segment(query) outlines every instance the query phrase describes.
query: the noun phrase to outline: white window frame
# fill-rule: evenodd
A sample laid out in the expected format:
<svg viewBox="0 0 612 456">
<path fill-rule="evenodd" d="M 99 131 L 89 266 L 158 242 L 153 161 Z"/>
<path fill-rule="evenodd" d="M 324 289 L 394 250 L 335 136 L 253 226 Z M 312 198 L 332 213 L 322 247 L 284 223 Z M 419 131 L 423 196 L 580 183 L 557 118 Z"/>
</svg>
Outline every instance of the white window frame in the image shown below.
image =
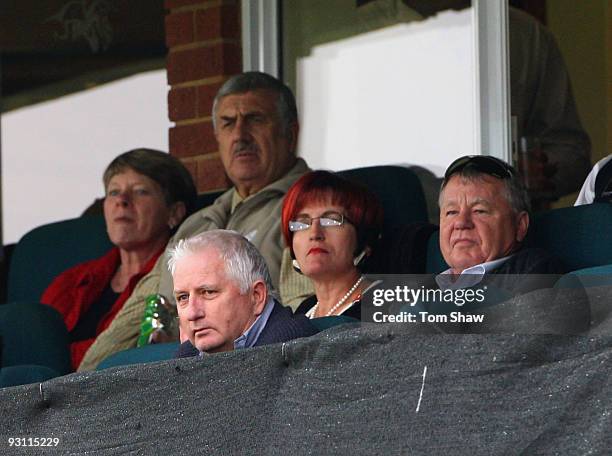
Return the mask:
<svg viewBox="0 0 612 456">
<path fill-rule="evenodd" d="M 261 71 L 279 78 L 280 72 L 279 55 L 280 31 L 278 26 L 279 22 L 279 9 L 277 0 L 242 0 L 241 4 L 242 26 L 242 39 L 243 71 Z"/>
<path fill-rule="evenodd" d="M 477 68 L 474 79 L 476 100 L 475 127 L 475 151 L 481 151 L 481 155 L 492 155 L 511 164 L 511 137 L 508 30 L 508 6 L 506 0 L 472 0 L 473 11 L 474 35 L 473 39 L 475 60 Z M 257 70 L 279 77 L 279 15 L 278 0 L 242 0 L 242 21 L 243 67 L 244 71 Z"/>
<path fill-rule="evenodd" d="M 475 105 L 479 112 L 475 114 L 476 136 L 475 140 L 476 149 L 481 151 L 482 155 L 492 155 L 511 164 L 511 140 L 509 62 L 508 23 L 508 6 L 506 0 L 472 0 L 473 10 L 475 57 L 477 68 L 475 75 L 475 95 L 477 99 Z"/>
</svg>

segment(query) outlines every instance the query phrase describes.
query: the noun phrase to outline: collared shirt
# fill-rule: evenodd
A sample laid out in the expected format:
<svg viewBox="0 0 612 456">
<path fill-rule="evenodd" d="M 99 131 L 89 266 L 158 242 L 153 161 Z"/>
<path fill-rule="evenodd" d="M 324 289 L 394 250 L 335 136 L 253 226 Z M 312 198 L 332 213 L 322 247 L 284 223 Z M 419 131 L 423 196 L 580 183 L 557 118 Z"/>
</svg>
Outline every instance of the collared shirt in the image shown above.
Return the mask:
<svg viewBox="0 0 612 456">
<path fill-rule="evenodd" d="M 484 277 L 484 275 L 492 271 L 500 266 L 514 255 L 510 255 L 505 257 L 476 265 L 463 270 L 458 277 L 452 273 L 452 269 L 450 268 L 437 275 L 435 278 L 436 283 L 442 290 L 449 289 L 459 289 L 472 287 L 481 282 Z"/>
<path fill-rule="evenodd" d="M 273 297 L 269 296 L 263 311 L 259 316 L 247 330 L 247 331 L 234 341 L 234 349 L 248 348 L 254 346 L 267 323 L 270 315 L 275 305 Z"/>
<path fill-rule="evenodd" d="M 234 186 L 231 202 L 231 213 L 233 214 L 237 207 L 241 204 L 246 201 L 254 195 L 243 198 Z M 253 242 L 257 234 L 257 230 L 253 230 L 246 233 L 241 233 L 245 238 L 251 242 Z"/>
<path fill-rule="evenodd" d="M 236 188 L 235 186 L 233 189 L 232 199 L 231 197 L 230 213 L 234 213 L 234 212 L 238 205 L 242 203 L 245 199 L 239 193 Z"/>
<path fill-rule="evenodd" d="M 234 340 L 234 350 L 252 347 L 254 346 L 266 325 L 274 307 L 275 303 L 274 299 L 269 296 L 263 311 L 252 324 L 241 336 Z M 206 352 L 200 352 L 199 356 L 202 357 L 206 356 Z"/>
<path fill-rule="evenodd" d="M 250 195 L 246 197 L 242 197 L 238 191 L 236 187 L 233 187 L 233 191 L 231 200 L 230 209 L 230 213 L 232 213 L 233 214 L 237 207 L 244 202 L 250 199 L 253 195 Z"/>
</svg>

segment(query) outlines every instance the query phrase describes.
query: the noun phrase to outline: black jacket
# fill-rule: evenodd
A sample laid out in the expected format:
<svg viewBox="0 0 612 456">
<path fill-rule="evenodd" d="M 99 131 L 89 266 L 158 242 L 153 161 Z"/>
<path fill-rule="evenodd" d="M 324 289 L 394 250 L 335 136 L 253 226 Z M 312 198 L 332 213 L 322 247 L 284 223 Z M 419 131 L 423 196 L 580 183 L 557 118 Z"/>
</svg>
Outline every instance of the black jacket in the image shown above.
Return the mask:
<svg viewBox="0 0 612 456">
<path fill-rule="evenodd" d="M 259 346 L 284 342 L 297 338 L 306 337 L 316 334 L 318 331 L 304 315 L 293 315 L 291 309 L 283 306 L 275 300 L 273 309 L 264 328 L 261 332 L 254 346 Z M 188 341 L 181 343 L 175 357 L 182 358 L 197 356 L 200 352 Z"/>
</svg>

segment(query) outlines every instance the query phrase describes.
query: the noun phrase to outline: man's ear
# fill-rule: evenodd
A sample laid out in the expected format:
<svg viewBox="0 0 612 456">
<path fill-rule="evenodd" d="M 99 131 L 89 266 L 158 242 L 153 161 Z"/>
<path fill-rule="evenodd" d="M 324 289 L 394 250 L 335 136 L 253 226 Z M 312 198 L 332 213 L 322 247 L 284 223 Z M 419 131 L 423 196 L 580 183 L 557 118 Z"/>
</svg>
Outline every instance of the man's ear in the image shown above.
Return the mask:
<svg viewBox="0 0 612 456">
<path fill-rule="evenodd" d="M 299 125 L 297 121 L 292 123 L 289 127 L 288 136 L 289 146 L 289 150 L 293 153 L 295 154 L 297 150 L 298 141 L 299 133 Z"/>
<path fill-rule="evenodd" d="M 172 230 L 176 227 L 181 223 L 184 218 L 186 214 L 186 208 L 185 204 L 181 201 L 173 203 L 170 207 L 170 214 L 168 220 L 168 225 Z"/>
<path fill-rule="evenodd" d="M 259 316 L 263 312 L 268 296 L 268 292 L 266 284 L 262 280 L 258 280 L 253 284 L 252 291 L 253 307 L 254 315 Z"/>
<path fill-rule="evenodd" d="M 521 211 L 517 216 L 517 227 L 516 238 L 517 242 L 522 242 L 526 236 L 529 226 L 530 219 L 529 218 L 529 214 L 525 211 Z"/>
</svg>

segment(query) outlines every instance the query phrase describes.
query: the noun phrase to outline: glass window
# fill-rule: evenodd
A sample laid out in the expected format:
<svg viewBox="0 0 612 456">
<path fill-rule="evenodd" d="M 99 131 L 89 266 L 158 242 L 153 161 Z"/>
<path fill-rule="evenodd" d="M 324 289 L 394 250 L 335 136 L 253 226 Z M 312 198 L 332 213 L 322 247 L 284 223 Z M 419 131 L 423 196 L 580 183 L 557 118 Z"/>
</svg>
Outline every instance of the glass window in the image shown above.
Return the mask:
<svg viewBox="0 0 612 456">
<path fill-rule="evenodd" d="M 355 0 L 293 0 L 282 2 L 283 40 L 283 76 L 296 91 L 301 118 L 300 153 L 314 167 L 337 169 L 386 164 L 414 164 L 426 167 L 440 176 L 448 163 L 460 155 L 474 153 L 475 135 L 476 95 L 474 85 L 473 27 L 471 9 L 441 11 L 425 19 L 401 0 L 373 0 L 360 7 Z"/>
</svg>

